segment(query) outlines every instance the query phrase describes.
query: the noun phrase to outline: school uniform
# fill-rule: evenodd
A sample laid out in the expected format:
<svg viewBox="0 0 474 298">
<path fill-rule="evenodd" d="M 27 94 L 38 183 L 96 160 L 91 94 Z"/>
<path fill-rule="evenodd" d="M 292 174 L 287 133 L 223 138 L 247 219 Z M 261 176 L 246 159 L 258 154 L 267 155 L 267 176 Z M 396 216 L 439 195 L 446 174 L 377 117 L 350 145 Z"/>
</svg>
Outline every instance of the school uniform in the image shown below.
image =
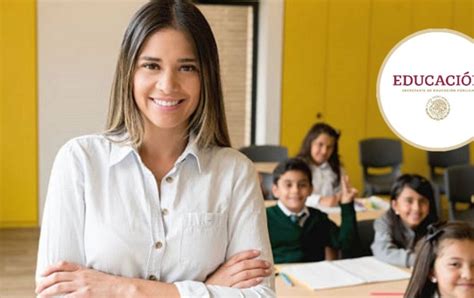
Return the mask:
<svg viewBox="0 0 474 298">
<path fill-rule="evenodd" d="M 343 257 L 352 257 L 356 255 L 359 247 L 359 239 L 357 230 L 355 210 L 354 211 L 353 203 L 341 204 L 341 215 L 342 219 L 340 228 L 328 218 L 327 214 L 319 210 L 309 207 L 305 207 L 304 211 L 305 215 L 298 221 L 294 222 L 288 214 L 287 210 L 280 201 L 276 205 L 267 209 L 267 219 L 271 245 L 275 263 L 285 263 L 302 262 L 321 261 L 325 259 L 325 247 L 331 247 L 341 250 Z"/>
<path fill-rule="evenodd" d="M 312 194 L 308 197 L 306 202 L 306 206 L 316 208 L 318 207 L 321 197 L 328 196 L 333 196 L 340 191 L 340 184 L 337 180 L 337 175 L 332 169 L 328 162 L 326 162 L 318 166 L 313 164 L 309 164 L 312 174 L 312 182 L 313 190 Z M 342 167 L 341 169 L 341 175 L 343 172 Z"/>
<path fill-rule="evenodd" d="M 405 239 L 403 243 L 396 244 L 392 235 L 392 227 L 393 223 L 390 222 L 387 212 L 374 221 L 374 227 L 375 233 L 374 240 L 371 246 L 373 254 L 377 259 L 393 265 L 407 267 L 413 267 L 415 260 L 415 255 L 414 250 L 416 242 L 416 234 L 412 229 L 404 225 L 401 226 L 402 231 L 401 231 Z"/>
</svg>

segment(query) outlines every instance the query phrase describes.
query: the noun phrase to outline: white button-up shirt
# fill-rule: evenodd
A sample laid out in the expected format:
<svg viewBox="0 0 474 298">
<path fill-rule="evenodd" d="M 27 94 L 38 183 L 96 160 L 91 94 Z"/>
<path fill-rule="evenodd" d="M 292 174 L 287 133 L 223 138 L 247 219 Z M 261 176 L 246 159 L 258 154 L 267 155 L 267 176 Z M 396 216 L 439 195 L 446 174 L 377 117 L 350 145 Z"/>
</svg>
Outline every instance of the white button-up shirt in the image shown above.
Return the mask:
<svg viewBox="0 0 474 298">
<path fill-rule="evenodd" d="M 256 173 L 252 162 L 234 149 L 216 147 L 202 151 L 191 141 L 168 174 L 163 178 L 159 187 L 152 172 L 144 165 L 137 151 L 130 146 L 117 144 L 100 135 L 81 137 L 71 140 L 60 149 L 52 169 L 41 231 L 36 278 L 47 266 L 62 260 L 78 263 L 94 269 L 118 276 L 152 279 L 175 283 L 182 297 L 274 296 L 273 277 L 265 278 L 260 285 L 244 290 L 203 284 L 206 278 L 232 255 L 247 249 L 261 250 L 260 258 L 273 262 L 267 229 L 265 209 Z"/>
<path fill-rule="evenodd" d="M 334 183 L 337 178 L 336 173 L 333 171 L 328 162 L 326 162 L 318 166 L 311 164 L 310 167 L 312 173 L 312 177 L 313 193 L 307 198 L 306 205 L 307 206 L 315 208 L 318 208 L 319 202 L 321 197 L 328 196 L 332 196 L 340 191 L 340 185 L 334 186 Z M 341 176 L 343 172 L 341 168 Z"/>
</svg>

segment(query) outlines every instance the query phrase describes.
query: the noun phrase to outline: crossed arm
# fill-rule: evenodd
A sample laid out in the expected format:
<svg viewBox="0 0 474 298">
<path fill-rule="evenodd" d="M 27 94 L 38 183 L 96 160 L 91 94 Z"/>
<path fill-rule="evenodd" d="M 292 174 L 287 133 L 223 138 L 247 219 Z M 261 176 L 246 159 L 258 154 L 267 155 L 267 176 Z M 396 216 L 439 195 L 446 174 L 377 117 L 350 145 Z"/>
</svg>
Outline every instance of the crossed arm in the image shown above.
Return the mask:
<svg viewBox="0 0 474 298">
<path fill-rule="evenodd" d="M 116 276 L 81 266 L 81 265 L 74 263 L 62 261 L 54 265 L 48 266 L 42 274 L 44 278 L 37 283 L 36 294 L 40 297 L 52 297 L 60 295 L 67 295 L 67 297 L 93 297 L 97 296 L 118 297 L 148 297 L 152 296 L 175 297 L 179 297 L 178 290 L 174 284 L 157 281 L 152 281 L 141 279 Z M 272 274 L 271 263 L 256 258 L 261 254 L 256 250 L 248 250 L 239 253 L 233 256 L 208 277 L 205 283 L 208 285 L 213 285 L 237 288 L 248 288 L 258 285 L 266 277 Z"/>
</svg>

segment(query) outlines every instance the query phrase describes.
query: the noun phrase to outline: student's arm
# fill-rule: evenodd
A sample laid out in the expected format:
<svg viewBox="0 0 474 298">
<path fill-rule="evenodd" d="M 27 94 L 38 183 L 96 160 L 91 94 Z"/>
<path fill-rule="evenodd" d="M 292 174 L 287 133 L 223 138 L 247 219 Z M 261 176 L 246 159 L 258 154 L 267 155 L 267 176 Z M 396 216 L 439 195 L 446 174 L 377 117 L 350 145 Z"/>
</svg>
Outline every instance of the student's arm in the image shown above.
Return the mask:
<svg viewBox="0 0 474 298">
<path fill-rule="evenodd" d="M 406 267 L 410 267 L 414 265 L 415 258 L 415 254 L 412 250 L 400 248 L 396 246 L 391 235 L 390 226 L 386 221 L 384 217 L 374 220 L 374 228 L 375 232 L 374 241 L 371 246 L 371 249 L 375 257 L 380 260 L 393 265 Z"/>
<path fill-rule="evenodd" d="M 341 186 L 342 190 L 341 197 L 341 224 L 340 229 L 332 220 L 330 223 L 330 234 L 334 247 L 340 249 L 342 258 L 355 257 L 360 249 L 360 240 L 357 227 L 356 215 L 353 202 L 357 193 L 356 189 L 351 187 L 348 180 L 348 177 L 345 175 L 341 177 Z"/>
</svg>

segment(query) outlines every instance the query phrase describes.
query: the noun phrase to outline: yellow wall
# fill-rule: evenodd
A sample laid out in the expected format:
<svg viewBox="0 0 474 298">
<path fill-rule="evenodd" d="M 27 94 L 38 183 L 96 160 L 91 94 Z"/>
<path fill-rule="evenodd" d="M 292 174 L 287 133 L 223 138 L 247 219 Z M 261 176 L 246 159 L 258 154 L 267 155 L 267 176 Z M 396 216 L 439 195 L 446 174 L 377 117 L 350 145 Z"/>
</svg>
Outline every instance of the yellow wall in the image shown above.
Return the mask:
<svg viewBox="0 0 474 298">
<path fill-rule="evenodd" d="M 0 0 L 0 227 L 18 227 L 37 226 L 37 129 L 36 70 L 36 0 Z"/>
<path fill-rule="evenodd" d="M 450 28 L 474 37 L 474 0 L 285 0 L 285 7 L 281 129 L 281 143 L 289 148 L 290 154 L 295 155 L 306 132 L 312 124 L 318 121 L 317 114 L 322 114 L 322 120 L 341 130 L 342 134 L 339 145 L 343 163 L 354 185 L 362 192 L 362 174 L 358 156 L 358 140 L 369 137 L 396 137 L 385 123 L 379 113 L 376 96 L 376 82 L 379 69 L 386 55 L 401 39 L 414 32 L 428 28 Z M 407 172 L 416 172 L 427 176 L 429 172 L 427 164 L 426 153 L 407 144 L 403 144 L 404 163 L 402 171 Z M 471 160 L 474 161 L 474 144 L 471 142 Z"/>
</svg>

